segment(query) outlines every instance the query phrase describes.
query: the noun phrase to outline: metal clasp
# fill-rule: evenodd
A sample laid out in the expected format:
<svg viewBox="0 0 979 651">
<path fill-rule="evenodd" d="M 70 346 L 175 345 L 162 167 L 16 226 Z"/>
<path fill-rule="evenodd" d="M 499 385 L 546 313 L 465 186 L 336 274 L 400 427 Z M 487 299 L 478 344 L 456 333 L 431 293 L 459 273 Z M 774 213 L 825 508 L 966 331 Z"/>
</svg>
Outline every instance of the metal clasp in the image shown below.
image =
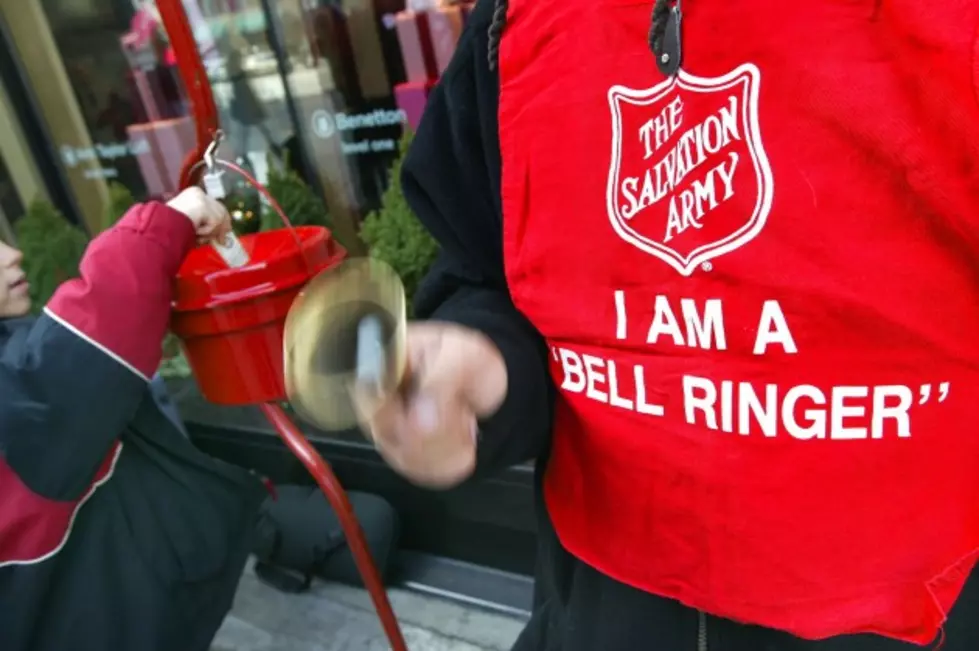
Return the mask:
<svg viewBox="0 0 979 651">
<path fill-rule="evenodd" d="M 217 129 L 214 134 L 212 141 L 208 146 L 204 153 L 203 158 L 206 168 L 208 172 L 213 172 L 217 166 L 216 159 L 216 153 L 224 137 L 224 133 L 221 129 Z"/>
</svg>

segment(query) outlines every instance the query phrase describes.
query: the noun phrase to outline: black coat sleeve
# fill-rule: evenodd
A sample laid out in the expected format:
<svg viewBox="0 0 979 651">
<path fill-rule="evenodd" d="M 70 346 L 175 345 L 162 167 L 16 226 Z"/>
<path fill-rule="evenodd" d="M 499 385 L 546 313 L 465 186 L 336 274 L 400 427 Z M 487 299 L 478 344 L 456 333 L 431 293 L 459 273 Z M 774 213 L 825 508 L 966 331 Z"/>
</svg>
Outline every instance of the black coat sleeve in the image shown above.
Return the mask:
<svg viewBox="0 0 979 651">
<path fill-rule="evenodd" d="M 146 395 L 148 382 L 162 358 L 162 342 L 169 322 L 173 277 L 196 239 L 192 222 L 167 206 L 155 202 L 134 206 L 116 226 L 101 234 L 88 246 L 80 266 L 80 276 L 61 285 L 36 321 L 0 339 L 0 494 L 13 495 L 23 490 L 46 500 L 73 502 L 82 499 Z M 12 511 L 0 509 L 0 539 L 8 532 L 3 528 L 13 522 Z"/>
<path fill-rule="evenodd" d="M 505 360 L 508 373 L 508 395 L 497 413 L 481 424 L 477 474 L 483 474 L 543 455 L 549 440 L 554 389 L 547 368 L 547 348 L 541 335 L 515 307 L 510 296 L 504 272 L 500 186 L 500 152 L 497 117 L 499 81 L 487 64 L 487 33 L 494 2 L 480 0 L 460 41 L 455 57 L 431 95 L 423 118 L 402 169 L 403 192 L 411 208 L 441 246 L 439 258 L 419 289 L 414 310 L 419 318 L 454 322 L 482 331 L 497 345 Z"/>
</svg>

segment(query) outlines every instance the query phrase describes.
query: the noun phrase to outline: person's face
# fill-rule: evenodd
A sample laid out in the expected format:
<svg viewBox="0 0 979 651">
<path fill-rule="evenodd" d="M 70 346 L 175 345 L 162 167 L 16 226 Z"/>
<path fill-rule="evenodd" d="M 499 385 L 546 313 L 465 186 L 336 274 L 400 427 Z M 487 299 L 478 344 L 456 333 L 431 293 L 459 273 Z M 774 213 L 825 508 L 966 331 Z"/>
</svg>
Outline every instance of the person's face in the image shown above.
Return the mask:
<svg viewBox="0 0 979 651">
<path fill-rule="evenodd" d="M 31 302 L 26 276 L 21 267 L 22 253 L 18 250 L 0 241 L 0 319 L 24 316 L 30 312 Z"/>
</svg>

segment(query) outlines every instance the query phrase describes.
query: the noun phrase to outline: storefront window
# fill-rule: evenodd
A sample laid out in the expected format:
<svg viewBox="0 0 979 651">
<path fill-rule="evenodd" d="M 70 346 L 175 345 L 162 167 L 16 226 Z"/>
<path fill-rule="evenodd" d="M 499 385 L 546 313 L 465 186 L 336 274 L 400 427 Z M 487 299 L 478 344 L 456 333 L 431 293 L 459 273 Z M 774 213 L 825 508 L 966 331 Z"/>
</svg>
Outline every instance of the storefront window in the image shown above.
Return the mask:
<svg viewBox="0 0 979 651">
<path fill-rule="evenodd" d="M 286 78 L 300 130 L 300 141 L 294 145 L 302 148 L 312 162 L 337 228 L 356 223 L 369 211 L 376 209 L 379 205 L 407 118 L 395 101 L 393 87 L 405 80 L 396 33 L 390 27 L 393 15 L 404 8 L 404 2 L 386 0 L 339 2 L 324 0 L 280 0 L 272 4 L 272 37 L 282 48 Z"/>
<path fill-rule="evenodd" d="M 199 18 L 204 27 L 194 30 L 198 45 L 206 64 L 213 91 L 221 116 L 221 124 L 228 137 L 220 154 L 236 159 L 243 159 L 261 181 L 265 179 L 269 162 L 280 165 L 288 161 L 295 166 L 301 166 L 302 158 L 295 159 L 288 153 L 289 143 L 295 136 L 296 129 L 285 102 L 286 93 L 278 62 L 268 40 L 268 27 L 264 11 L 258 0 L 215 1 L 199 5 Z"/>
<path fill-rule="evenodd" d="M 130 0 L 43 0 L 25 3 L 3 0 L 0 7 L 27 83 L 33 93 L 54 150 L 81 215 L 91 231 L 98 229 L 110 200 L 109 181 L 123 184 L 139 199 L 166 196 L 174 191 L 181 160 L 193 140 L 193 124 L 188 117 L 180 83 L 167 56 L 166 38 L 145 19 Z"/>
<path fill-rule="evenodd" d="M 23 214 L 23 205 L 4 159 L 0 155 L 0 241 L 11 243 L 15 240 L 12 224 Z"/>
<path fill-rule="evenodd" d="M 19 217 L 23 214 L 24 207 L 5 160 L 0 155 L 0 211 L 6 218 L 8 224 L 12 224 Z"/>
<path fill-rule="evenodd" d="M 114 180 L 123 184 L 139 197 L 163 196 L 173 190 L 173 175 L 181 154 L 179 145 L 187 144 L 187 134 L 192 132 L 178 78 L 168 60 L 165 40 L 148 18 L 127 2 L 91 2 L 83 9 L 76 3 L 67 3 L 62 0 L 41 0 L 91 142 L 58 142 L 63 164 L 70 168 L 85 166 L 85 178 Z M 165 143 L 174 132 L 179 133 L 177 148 Z"/>
<path fill-rule="evenodd" d="M 220 154 L 246 163 L 261 181 L 267 178 L 270 165 L 293 167 L 323 199 L 335 228 L 345 241 L 356 240 L 357 225 L 368 212 L 379 207 L 405 125 L 416 125 L 430 88 L 450 57 L 464 20 L 463 8 L 409 0 L 408 5 L 425 5 L 416 11 L 406 10 L 406 0 L 182 0 L 211 81 L 226 138 Z M 27 3 L 0 0 L 0 6 L 49 129 L 63 171 L 85 221 L 96 229 L 111 199 L 110 182 L 124 184 L 137 200 L 166 197 L 177 191 L 178 175 L 186 153 L 194 148 L 194 127 L 171 48 L 153 0 L 39 0 Z"/>
</svg>

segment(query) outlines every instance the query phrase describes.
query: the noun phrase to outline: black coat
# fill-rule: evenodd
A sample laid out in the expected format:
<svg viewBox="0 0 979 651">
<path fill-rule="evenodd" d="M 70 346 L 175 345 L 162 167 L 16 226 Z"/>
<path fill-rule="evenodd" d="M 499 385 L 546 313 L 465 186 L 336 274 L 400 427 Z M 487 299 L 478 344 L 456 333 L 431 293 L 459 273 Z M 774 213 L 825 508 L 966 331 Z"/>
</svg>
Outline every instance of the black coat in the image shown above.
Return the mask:
<svg viewBox="0 0 979 651">
<path fill-rule="evenodd" d="M 83 279 L 65 284 L 38 320 L 0 321 L 0 649 L 7 651 L 206 651 L 231 605 L 242 568 L 251 548 L 256 514 L 266 492 L 260 480 L 247 471 L 217 461 L 200 452 L 157 405 L 149 381 L 169 312 L 168 281 L 194 238 L 185 219 L 155 204 L 141 208 L 91 245 L 82 266 Z M 126 272 L 137 273 L 143 280 L 137 286 Z M 134 341 L 147 352 L 135 353 Z"/>
</svg>

